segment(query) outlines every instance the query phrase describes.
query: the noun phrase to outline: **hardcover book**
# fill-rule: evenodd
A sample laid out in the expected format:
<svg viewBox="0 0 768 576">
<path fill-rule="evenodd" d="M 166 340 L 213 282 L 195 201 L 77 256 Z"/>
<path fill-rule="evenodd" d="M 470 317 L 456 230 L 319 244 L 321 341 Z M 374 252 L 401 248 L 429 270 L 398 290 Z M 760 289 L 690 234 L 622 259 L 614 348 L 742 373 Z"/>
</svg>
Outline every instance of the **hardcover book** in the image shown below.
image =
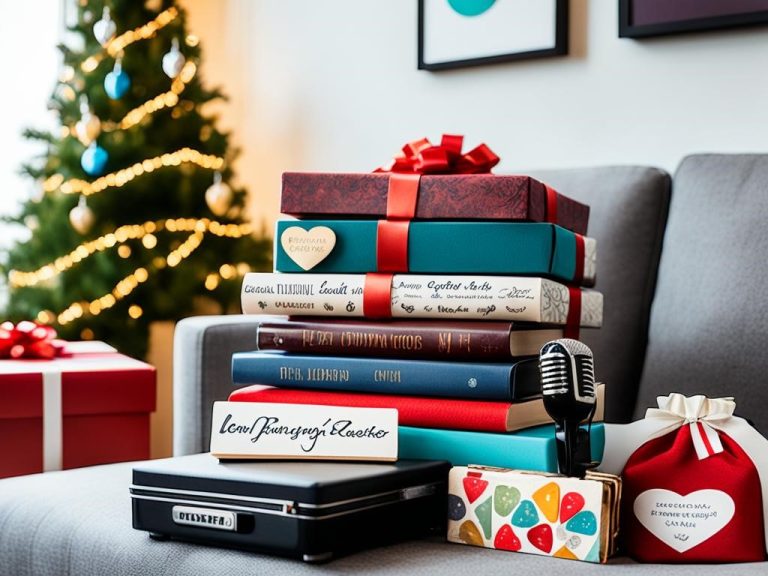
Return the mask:
<svg viewBox="0 0 768 576">
<path fill-rule="evenodd" d="M 387 271 L 433 274 L 453 273 L 472 274 L 499 274 L 544 276 L 588 286 L 595 285 L 596 240 L 579 236 L 559 226 L 543 223 L 415 221 L 410 223 L 407 233 L 401 240 L 407 249 L 402 268 L 395 270 L 390 267 Z M 377 258 L 387 239 L 376 220 L 281 220 L 276 223 L 275 270 L 282 272 L 306 272 L 301 257 L 308 251 L 319 250 L 316 240 L 304 232 L 323 227 L 332 231 L 336 243 L 323 245 L 322 260 L 310 267 L 313 273 L 363 273 L 384 270 L 387 265 Z"/>
<path fill-rule="evenodd" d="M 537 355 L 546 342 L 564 337 L 564 329 L 523 323 L 466 321 L 384 321 L 295 317 L 290 319 L 269 319 L 257 327 L 257 346 L 259 350 L 281 350 L 289 352 L 345 356 L 367 356 L 412 359 L 440 359 L 444 360 L 507 361 L 525 356 Z"/>
<path fill-rule="evenodd" d="M 455 362 L 380 358 L 337 357 L 257 351 L 233 353 L 232 361 L 232 380 L 235 385 L 259 384 L 285 388 L 328 390 L 369 393 L 512 401 L 541 394 L 541 387 L 537 357 L 510 363 Z"/>
<path fill-rule="evenodd" d="M 551 423 L 551 419 L 547 413 L 540 398 L 517 402 L 501 402 L 460 400 L 429 397 L 420 397 L 283 389 L 255 385 L 233 391 L 229 397 L 230 401 L 270 402 L 279 403 L 382 408 L 394 408 L 398 410 L 398 421 L 401 426 L 494 432 L 508 432 Z M 597 387 L 598 403 L 594 420 L 603 420 L 604 384 Z"/>
<path fill-rule="evenodd" d="M 432 275 L 394 274 L 388 292 L 390 313 L 393 318 L 417 318 L 463 320 L 506 320 L 561 325 L 567 323 L 572 294 L 567 286 L 547 279 L 511 276 Z M 297 314 L 313 316 L 333 316 L 366 317 L 365 303 L 367 290 L 366 275 L 342 274 L 303 274 L 249 273 L 244 277 L 241 293 L 242 311 L 247 314 Z M 580 312 L 578 317 L 582 327 L 598 327 L 602 325 L 603 299 L 601 292 L 593 290 L 579 290 Z"/>
<path fill-rule="evenodd" d="M 589 207 L 555 192 L 553 213 L 547 214 L 547 185 L 527 176 L 512 175 L 504 176 L 485 174 L 469 175 L 423 175 L 420 180 L 415 215 L 416 219 L 467 220 L 518 220 L 540 222 L 552 222 L 583 235 L 587 233 Z M 341 215 L 374 218 L 384 217 L 387 212 L 387 199 L 389 184 L 389 175 L 385 173 L 307 173 L 285 172 L 283 176 L 281 212 L 297 216 Z"/>
<path fill-rule="evenodd" d="M 436 458 L 448 460 L 455 466 L 463 466 L 473 464 L 496 467 L 557 473 L 558 469 L 557 452 L 554 425 L 550 424 L 521 430 L 513 433 L 497 433 L 400 426 L 398 436 L 399 458 L 427 459 Z M 589 428 L 592 461 L 601 461 L 605 439 L 605 431 L 602 423 L 595 423 Z"/>
</svg>

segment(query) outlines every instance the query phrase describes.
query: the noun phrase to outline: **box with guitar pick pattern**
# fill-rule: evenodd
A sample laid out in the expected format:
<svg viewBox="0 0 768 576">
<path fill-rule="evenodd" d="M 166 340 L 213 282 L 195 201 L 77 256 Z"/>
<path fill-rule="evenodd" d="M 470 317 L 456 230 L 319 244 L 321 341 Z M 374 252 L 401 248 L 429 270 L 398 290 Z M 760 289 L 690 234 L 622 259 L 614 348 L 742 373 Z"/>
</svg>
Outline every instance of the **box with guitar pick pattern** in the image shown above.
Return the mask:
<svg viewBox="0 0 768 576">
<path fill-rule="evenodd" d="M 592 472 L 584 479 L 532 472 L 476 466 L 452 468 L 449 475 L 448 524 L 448 540 L 452 542 L 502 550 L 528 553 L 604 564 L 615 550 L 621 489 L 620 479 L 616 476 Z"/>
</svg>

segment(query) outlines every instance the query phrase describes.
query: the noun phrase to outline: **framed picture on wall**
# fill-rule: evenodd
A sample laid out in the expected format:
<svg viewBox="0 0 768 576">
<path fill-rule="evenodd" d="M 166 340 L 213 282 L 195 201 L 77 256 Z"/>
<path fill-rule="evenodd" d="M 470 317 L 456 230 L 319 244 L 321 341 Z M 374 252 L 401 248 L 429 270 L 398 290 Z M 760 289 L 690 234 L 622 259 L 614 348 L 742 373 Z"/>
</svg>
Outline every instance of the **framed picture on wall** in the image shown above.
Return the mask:
<svg viewBox="0 0 768 576">
<path fill-rule="evenodd" d="M 418 69 L 438 70 L 566 54 L 568 50 L 568 0 L 418 0 Z"/>
<path fill-rule="evenodd" d="M 768 24 L 768 0 L 619 0 L 619 37 L 638 38 L 751 25 Z"/>
</svg>

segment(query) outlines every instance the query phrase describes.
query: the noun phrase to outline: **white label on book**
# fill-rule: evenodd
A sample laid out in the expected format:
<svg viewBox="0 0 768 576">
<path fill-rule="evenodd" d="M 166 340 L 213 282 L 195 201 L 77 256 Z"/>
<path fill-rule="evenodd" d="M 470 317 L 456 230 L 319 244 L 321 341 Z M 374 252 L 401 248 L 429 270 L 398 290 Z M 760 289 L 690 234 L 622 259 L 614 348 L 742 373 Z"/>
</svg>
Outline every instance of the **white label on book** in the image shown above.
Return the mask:
<svg viewBox="0 0 768 576">
<path fill-rule="evenodd" d="M 247 402 L 214 402 L 210 453 L 220 458 L 248 459 L 253 458 L 314 459 L 392 461 L 397 460 L 398 450 L 397 434 L 398 414 L 396 409 L 364 408 Z"/>
</svg>

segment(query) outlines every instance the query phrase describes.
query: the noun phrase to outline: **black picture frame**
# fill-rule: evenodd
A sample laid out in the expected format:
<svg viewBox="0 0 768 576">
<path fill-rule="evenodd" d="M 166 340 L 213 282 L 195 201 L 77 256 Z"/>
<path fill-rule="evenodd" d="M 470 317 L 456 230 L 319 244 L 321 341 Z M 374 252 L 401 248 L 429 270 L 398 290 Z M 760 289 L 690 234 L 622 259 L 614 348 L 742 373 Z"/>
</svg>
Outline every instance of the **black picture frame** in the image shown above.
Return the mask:
<svg viewBox="0 0 768 576">
<path fill-rule="evenodd" d="M 644 38 L 731 28 L 764 25 L 768 25 L 768 9 L 763 11 L 698 18 L 642 25 L 635 25 L 632 21 L 632 3 L 637 0 L 619 0 L 619 38 Z"/>
<path fill-rule="evenodd" d="M 424 62 L 424 32 L 426 23 L 425 18 L 425 0 L 418 0 L 418 70 L 436 71 L 516 61 L 527 59 L 567 55 L 569 39 L 568 30 L 569 19 L 568 0 L 555 0 L 556 17 L 554 22 L 555 30 L 555 45 L 551 48 L 466 59 L 432 63 Z"/>
</svg>

